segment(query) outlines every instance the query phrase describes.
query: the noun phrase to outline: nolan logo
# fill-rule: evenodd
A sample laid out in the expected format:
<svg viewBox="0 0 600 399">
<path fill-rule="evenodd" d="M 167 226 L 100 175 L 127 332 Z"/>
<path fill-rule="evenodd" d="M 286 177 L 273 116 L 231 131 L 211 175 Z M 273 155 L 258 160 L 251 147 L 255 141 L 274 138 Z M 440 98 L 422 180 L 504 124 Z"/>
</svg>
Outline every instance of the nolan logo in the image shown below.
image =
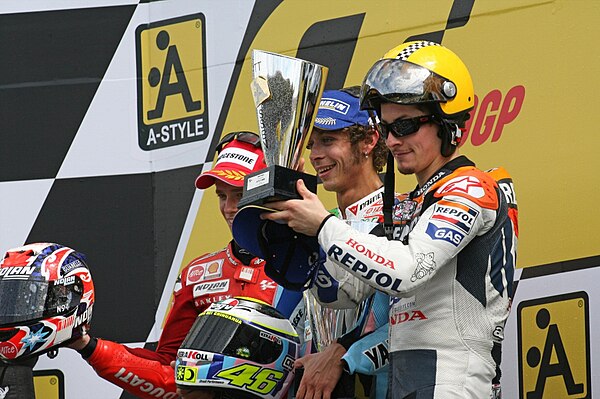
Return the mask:
<svg viewBox="0 0 600 399">
<path fill-rule="evenodd" d="M 208 123 L 205 42 L 205 19 L 203 14 L 195 14 L 174 19 L 139 26 L 136 31 L 136 49 L 138 81 L 138 139 L 139 147 L 144 150 L 152 150 L 206 139 L 208 135 Z"/>
</svg>

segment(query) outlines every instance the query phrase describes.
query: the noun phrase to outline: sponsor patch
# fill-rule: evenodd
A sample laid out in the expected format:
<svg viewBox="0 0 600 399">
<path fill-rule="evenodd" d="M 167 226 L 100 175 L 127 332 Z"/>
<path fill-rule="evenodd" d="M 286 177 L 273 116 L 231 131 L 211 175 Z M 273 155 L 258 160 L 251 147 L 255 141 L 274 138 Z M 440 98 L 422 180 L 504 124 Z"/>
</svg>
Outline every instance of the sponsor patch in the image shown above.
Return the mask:
<svg viewBox="0 0 600 399">
<path fill-rule="evenodd" d="M 457 246 L 461 243 L 464 238 L 464 234 L 458 231 L 451 228 L 439 227 L 432 223 L 429 223 L 427 227 L 426 232 L 432 239 L 437 240 L 442 240 L 450 243 L 455 246 Z"/>
<path fill-rule="evenodd" d="M 195 298 L 209 294 L 225 292 L 229 291 L 229 279 L 221 280 L 200 283 L 195 285 L 193 291 L 193 297 Z"/>
<path fill-rule="evenodd" d="M 205 264 L 201 264 L 197 265 L 194 265 L 189 267 L 188 272 L 186 278 L 186 285 L 192 285 L 197 283 L 203 280 L 204 276 L 204 272 Z"/>
<path fill-rule="evenodd" d="M 374 282 L 381 288 L 396 292 L 399 292 L 399 287 L 402 281 L 401 279 L 395 278 L 388 274 L 387 273 L 370 268 L 364 263 L 357 259 L 352 253 L 344 251 L 344 249 L 336 245 L 332 245 L 327 252 L 327 256 L 334 262 L 347 268 L 360 277 Z"/>
<path fill-rule="evenodd" d="M 265 279 L 266 280 L 262 280 L 259 285 L 261 290 L 264 291 L 268 289 L 276 289 L 277 287 L 276 283 Z"/>
<path fill-rule="evenodd" d="M 205 280 L 216 278 L 220 278 L 222 275 L 222 271 L 223 259 L 218 259 L 213 261 L 206 263 L 204 280 Z"/>
<path fill-rule="evenodd" d="M 322 98 L 320 102 L 319 108 L 327 109 L 345 115 L 347 114 L 350 107 L 348 103 L 332 98 Z"/>
<path fill-rule="evenodd" d="M 434 210 L 431 219 L 452 225 L 466 234 L 468 234 L 473 226 L 476 219 L 480 212 L 472 208 L 467 205 L 457 201 L 449 200 L 439 200 L 434 206 Z"/>
<path fill-rule="evenodd" d="M 233 163 L 241 166 L 250 170 L 253 170 L 256 162 L 258 158 L 258 155 L 252 152 L 242 148 L 225 148 L 219 155 L 216 162 L 215 166 L 221 163 Z"/>
<path fill-rule="evenodd" d="M 237 306 L 239 303 L 238 299 L 233 298 L 229 298 L 222 301 L 212 304 L 210 308 L 211 310 L 220 311 L 228 311 L 232 309 Z"/>
<path fill-rule="evenodd" d="M 198 369 L 193 367 L 184 366 L 178 365 L 176 373 L 176 377 L 177 381 L 190 382 L 196 382 L 198 371 Z"/>
<path fill-rule="evenodd" d="M 436 263 L 434 260 L 434 252 L 430 252 L 426 254 L 422 253 L 415 253 L 415 259 L 417 266 L 412 276 L 411 277 L 411 281 L 414 282 L 419 279 L 421 279 L 432 273 L 436 267 Z"/>
<path fill-rule="evenodd" d="M 441 196 L 452 194 L 455 194 L 464 196 L 466 195 L 475 198 L 482 198 L 485 196 L 485 192 L 482 186 L 480 180 L 473 176 L 463 176 L 451 180 L 443 185 L 438 191 L 438 195 Z"/>
<path fill-rule="evenodd" d="M 6 267 L 0 268 L 0 278 L 7 280 L 11 279 L 16 280 L 28 280 L 35 270 L 35 266 L 19 266 L 15 267 Z"/>
</svg>

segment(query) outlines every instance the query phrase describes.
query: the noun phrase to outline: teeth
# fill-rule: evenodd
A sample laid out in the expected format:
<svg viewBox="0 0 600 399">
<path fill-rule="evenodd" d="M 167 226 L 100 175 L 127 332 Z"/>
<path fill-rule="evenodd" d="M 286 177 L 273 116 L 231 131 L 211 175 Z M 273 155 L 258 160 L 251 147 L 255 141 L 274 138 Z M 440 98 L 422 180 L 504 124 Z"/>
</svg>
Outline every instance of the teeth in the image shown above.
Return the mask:
<svg viewBox="0 0 600 399">
<path fill-rule="evenodd" d="M 333 169 L 333 166 L 327 166 L 329 167 L 320 168 L 316 171 L 318 171 L 318 173 L 322 173 L 327 171 Z"/>
</svg>

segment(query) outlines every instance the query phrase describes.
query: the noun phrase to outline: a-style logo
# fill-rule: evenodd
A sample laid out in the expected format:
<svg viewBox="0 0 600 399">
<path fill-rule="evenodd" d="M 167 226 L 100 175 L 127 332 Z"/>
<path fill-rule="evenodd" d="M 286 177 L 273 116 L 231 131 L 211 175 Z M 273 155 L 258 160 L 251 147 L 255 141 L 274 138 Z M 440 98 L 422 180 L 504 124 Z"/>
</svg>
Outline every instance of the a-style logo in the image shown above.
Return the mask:
<svg viewBox="0 0 600 399">
<path fill-rule="evenodd" d="M 205 44 L 205 17 L 201 13 L 158 22 L 147 25 L 140 25 L 136 30 L 136 46 L 138 86 L 138 139 L 139 147 L 144 150 L 152 150 L 205 139 L 208 135 L 208 122 Z"/>
<path fill-rule="evenodd" d="M 589 299 L 585 291 L 520 302 L 518 308 L 518 342 L 520 399 L 576 398 L 580 399 L 591 398 L 589 323 Z"/>
</svg>

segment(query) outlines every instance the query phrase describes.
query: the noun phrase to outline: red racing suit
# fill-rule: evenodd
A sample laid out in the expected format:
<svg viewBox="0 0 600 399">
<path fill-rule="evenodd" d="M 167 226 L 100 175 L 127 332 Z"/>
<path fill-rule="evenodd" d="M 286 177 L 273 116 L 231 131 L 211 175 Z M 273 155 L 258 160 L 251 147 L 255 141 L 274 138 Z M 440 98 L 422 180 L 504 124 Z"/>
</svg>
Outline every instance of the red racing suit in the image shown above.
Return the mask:
<svg viewBox="0 0 600 399">
<path fill-rule="evenodd" d="M 174 292 L 172 307 L 155 351 L 141 348 L 130 348 L 124 345 L 98 338 L 95 349 L 87 359 L 98 375 L 140 398 L 157 399 L 177 399 L 174 370 L 169 363 L 175 360 L 177 351 L 193 324 L 198 314 L 205 310 L 211 303 L 235 296 L 240 296 L 256 298 L 277 307 L 281 300 L 289 303 L 283 304 L 292 309 L 290 320 L 294 326 L 303 328 L 303 313 L 301 293 L 293 294 L 274 283 L 264 272 L 264 260 L 254 257 L 240 248 L 232 241 L 228 246 L 217 252 L 204 255 L 195 259 L 183 269 L 177 281 Z M 298 307 L 291 302 L 298 300 Z"/>
<path fill-rule="evenodd" d="M 357 231 L 335 217 L 330 217 L 323 223 L 318 235 L 319 241 L 327 256 L 339 269 L 351 274 L 363 282 L 391 296 L 389 343 L 391 374 L 391 390 L 394 398 L 417 397 L 424 399 L 459 398 L 490 398 L 492 382 L 497 377 L 504 327 L 510 308 L 513 274 L 516 261 L 517 221 L 517 208 L 511 181 L 479 170 L 466 157 L 462 156 L 449 162 L 422 186 L 396 200 L 394 211 L 394 241 Z"/>
</svg>

